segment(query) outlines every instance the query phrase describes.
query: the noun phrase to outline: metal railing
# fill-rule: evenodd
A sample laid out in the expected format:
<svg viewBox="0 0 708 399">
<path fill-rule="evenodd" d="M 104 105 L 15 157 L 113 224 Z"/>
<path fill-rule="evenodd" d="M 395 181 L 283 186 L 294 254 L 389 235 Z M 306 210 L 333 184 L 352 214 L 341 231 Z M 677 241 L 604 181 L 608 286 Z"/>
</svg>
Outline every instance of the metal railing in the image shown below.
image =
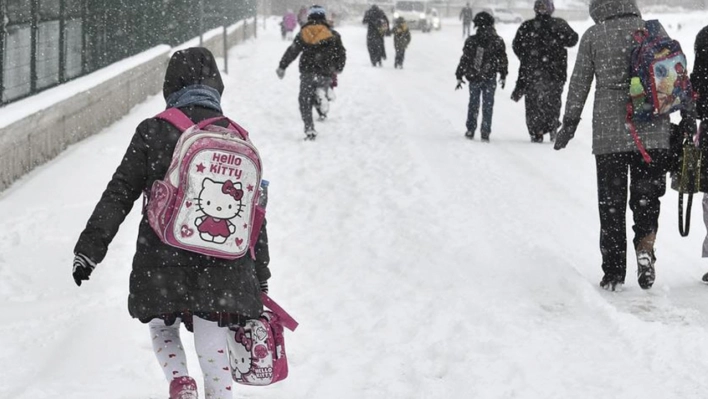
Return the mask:
<svg viewBox="0 0 708 399">
<path fill-rule="evenodd" d="M 244 18 L 256 15 L 256 0 L 14 0 L 0 0 L 0 106 L 63 83 L 160 44 L 177 45 L 215 27 L 232 24 Z"/>
</svg>

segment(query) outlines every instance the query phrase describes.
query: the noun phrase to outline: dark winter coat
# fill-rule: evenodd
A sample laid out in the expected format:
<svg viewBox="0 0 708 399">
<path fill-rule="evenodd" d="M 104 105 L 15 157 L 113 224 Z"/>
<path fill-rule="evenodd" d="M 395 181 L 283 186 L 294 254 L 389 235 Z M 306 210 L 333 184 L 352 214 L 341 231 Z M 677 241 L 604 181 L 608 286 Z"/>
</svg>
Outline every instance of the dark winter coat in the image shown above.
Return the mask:
<svg viewBox="0 0 708 399">
<path fill-rule="evenodd" d="M 340 35 L 334 30 L 324 20 L 314 20 L 305 24 L 295 38 L 291 46 L 287 49 L 280 62 L 279 67 L 284 70 L 302 53 L 300 57 L 299 67 L 300 73 L 310 73 L 327 76 L 343 71 L 346 61 L 346 51 L 342 43 Z"/>
<path fill-rule="evenodd" d="M 694 46 L 695 52 L 695 63 L 691 77 L 691 83 L 698 97 L 696 104 L 697 117 L 702 120 L 708 120 L 708 26 L 706 26 L 697 35 Z"/>
<path fill-rule="evenodd" d="M 390 26 L 390 22 L 384 11 L 377 7 L 373 7 L 366 11 L 362 23 L 367 25 L 367 39 L 378 38 L 383 38 L 387 33 Z"/>
<path fill-rule="evenodd" d="M 485 81 L 496 78 L 496 74 L 499 73 L 501 79 L 505 79 L 508 73 L 508 62 L 505 44 L 502 38 L 498 35 L 493 27 L 479 27 L 476 34 L 466 39 L 463 49 L 463 54 L 458 65 L 456 72 L 456 76 L 459 81 L 464 76 L 468 81 L 473 82 Z"/>
<path fill-rule="evenodd" d="M 401 23 L 396 23 L 392 31 L 394 42 L 394 48 L 398 50 L 405 50 L 409 44 L 411 40 L 411 36 L 410 31 L 406 23 L 405 22 Z"/>
<path fill-rule="evenodd" d="M 644 22 L 634 0 L 592 0 L 590 4 L 590 15 L 596 23 L 582 35 L 576 61 L 569 85 L 563 124 L 570 126 L 579 121 L 594 78 L 596 78 L 593 117 L 593 153 L 597 155 L 603 154 L 638 151 L 626 124 L 626 106 L 629 98 L 630 66 L 631 49 L 636 45 L 632 37 L 634 32 L 644 28 Z M 646 149 L 669 149 L 669 117 L 656 117 L 651 123 L 636 123 L 642 143 Z"/>
<path fill-rule="evenodd" d="M 472 8 L 470 7 L 463 7 L 461 11 L 459 18 L 459 19 L 463 21 L 463 25 L 464 24 L 468 25 L 472 23 L 473 17 L 474 17 Z"/>
<path fill-rule="evenodd" d="M 214 258 L 178 249 L 162 243 L 150 226 L 144 213 L 140 225 L 130 279 L 128 307 L 131 316 L 147 321 L 155 316 L 185 311 L 210 313 L 215 312 L 238 314 L 251 318 L 258 316 L 262 308 L 260 297 L 259 282 L 270 278 L 266 228 L 262 228 L 256 248 L 256 262 L 248 256 L 234 261 Z M 182 132 L 166 121 L 151 118 L 145 120 L 138 126 L 125 154 L 91 216 L 75 247 L 75 252 L 84 254 L 97 263 L 102 261 L 121 224 L 142 194 L 151 187 L 154 181 L 165 177 L 177 141 Z M 209 86 L 222 92 L 224 87 L 216 64 L 210 52 L 198 48 L 181 51 L 174 54 L 167 68 L 163 90 L 165 98 L 185 87 L 197 84 Z M 196 106 L 188 106 L 180 109 L 195 122 L 221 115 L 217 110 Z"/>
<path fill-rule="evenodd" d="M 535 18 L 524 22 L 519 28 L 512 43 L 513 50 L 521 62 L 520 73 L 520 79 L 533 82 L 542 77 L 549 81 L 566 83 L 567 75 L 567 47 L 575 46 L 578 41 L 578 35 L 568 24 L 565 20 L 538 13 Z"/>
</svg>

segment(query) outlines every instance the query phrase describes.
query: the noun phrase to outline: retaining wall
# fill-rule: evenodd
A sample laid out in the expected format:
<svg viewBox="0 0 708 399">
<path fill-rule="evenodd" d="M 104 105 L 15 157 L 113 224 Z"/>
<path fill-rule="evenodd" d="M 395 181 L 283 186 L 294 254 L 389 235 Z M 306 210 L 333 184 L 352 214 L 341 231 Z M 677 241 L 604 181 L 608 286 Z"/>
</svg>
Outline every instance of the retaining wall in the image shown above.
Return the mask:
<svg viewBox="0 0 708 399">
<path fill-rule="evenodd" d="M 0 108 L 0 144 L 0 192 L 9 187 L 12 183 L 38 166 L 54 158 L 69 146 L 105 129 L 129 113 L 132 108 L 150 96 L 161 92 L 166 68 L 171 55 L 175 50 L 198 45 L 200 39 L 196 38 L 175 48 L 162 45 L 65 84 Z M 255 33 L 255 20 L 249 19 L 227 28 L 227 48 L 253 37 Z M 203 34 L 203 46 L 209 48 L 216 57 L 224 57 L 224 44 L 223 27 Z"/>
</svg>

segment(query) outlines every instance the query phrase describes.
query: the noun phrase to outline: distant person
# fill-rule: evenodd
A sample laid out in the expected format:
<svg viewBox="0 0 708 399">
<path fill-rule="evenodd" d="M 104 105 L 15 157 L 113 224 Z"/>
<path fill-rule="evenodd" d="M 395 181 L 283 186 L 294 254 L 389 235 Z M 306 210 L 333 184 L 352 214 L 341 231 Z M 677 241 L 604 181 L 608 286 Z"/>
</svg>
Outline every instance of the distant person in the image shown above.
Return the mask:
<svg viewBox="0 0 708 399">
<path fill-rule="evenodd" d="M 394 68 L 403 68 L 403 64 L 405 56 L 405 52 L 411 40 L 411 36 L 410 31 L 403 17 L 399 17 L 395 20 L 393 30 L 394 46 L 396 54 L 395 59 Z"/>
<path fill-rule="evenodd" d="M 298 26 L 298 22 L 297 17 L 292 10 L 288 9 L 283 18 L 281 24 L 281 31 L 283 40 L 292 40 L 294 29 Z"/>
<path fill-rule="evenodd" d="M 468 1 L 465 7 L 462 8 L 459 18 L 462 22 L 463 26 L 463 38 L 468 38 L 471 34 L 471 26 L 473 18 L 473 11 Z"/>
<path fill-rule="evenodd" d="M 308 19 L 308 8 L 305 6 L 301 6 L 301 8 L 299 9 L 297 17 L 300 27 L 304 26 L 307 23 Z"/>
<path fill-rule="evenodd" d="M 384 36 L 388 35 L 390 26 L 388 18 L 383 11 L 375 3 L 365 14 L 362 23 L 367 25 L 367 46 L 371 62 L 373 66 L 382 66 L 382 60 L 386 60 L 386 53 L 385 49 Z"/>
<path fill-rule="evenodd" d="M 333 74 L 338 74 L 343 71 L 346 61 L 346 51 L 343 45 L 339 34 L 329 26 L 326 20 L 326 12 L 324 8 L 314 4 L 309 10 L 308 21 L 296 36 L 292 44 L 285 52 L 276 71 L 279 78 L 283 79 L 287 67 L 302 53 L 299 64 L 300 80 L 299 107 L 304 124 L 305 140 L 314 140 L 317 135 L 313 121 L 312 108 L 316 107 L 322 119 L 326 118 L 329 107 L 329 102 L 327 98 L 327 91 L 331 87 Z"/>
<path fill-rule="evenodd" d="M 562 95 L 567 76 L 567 47 L 575 46 L 578 41 L 578 34 L 562 19 L 552 17 L 554 5 L 552 0 L 536 0 L 534 4 L 535 18 L 526 21 L 520 26 L 512 43 L 512 48 L 520 61 L 519 76 L 511 99 L 517 101 L 525 96 L 526 125 L 532 142 L 542 143 L 546 134 L 550 134 L 550 140 L 554 140 L 556 131 L 560 126 L 560 115 L 562 103 Z"/>
<path fill-rule="evenodd" d="M 234 260 L 229 260 L 178 248 L 163 242 L 150 225 L 147 212 L 143 212 L 138 229 L 138 236 L 129 283 L 128 309 L 131 316 L 148 325 L 144 342 L 151 347 L 169 386 L 170 398 L 197 398 L 197 384 L 188 371 L 186 350 L 180 337 L 180 327 L 183 322 L 194 335 L 194 346 L 201 370 L 207 398 L 232 399 L 232 379 L 226 341 L 229 326 L 244 323 L 249 319 L 257 319 L 262 312 L 261 291 L 267 291 L 269 256 L 265 224 L 261 229 L 255 248 L 255 260 L 248 255 Z M 149 193 L 154 182 L 165 179 L 174 151 L 183 131 L 162 117 L 145 119 L 137 128 L 123 158 L 104 191 L 75 246 L 72 275 L 78 286 L 89 279 L 96 266 L 105 258 L 110 244 L 137 200 L 145 193 Z M 216 61 L 209 50 L 202 48 L 191 48 L 174 52 L 167 67 L 163 88 L 167 109 L 183 117 L 187 125 L 222 116 L 221 97 L 224 87 Z M 232 202 L 226 191 L 215 189 L 210 193 L 222 204 Z M 183 225 L 182 230 L 200 234 L 207 222 L 202 219 L 198 227 Z M 226 184 L 232 184 L 230 194 L 242 184 L 224 177 Z M 195 184 L 219 184 L 207 177 Z M 224 235 L 234 234 L 223 223 Z M 213 122 L 224 127 L 229 122 L 222 120 Z M 204 203 L 195 202 L 201 213 Z M 237 216 L 222 214 L 236 221 Z M 212 230 L 220 225 L 212 222 Z"/>
<path fill-rule="evenodd" d="M 474 16 L 473 22 L 477 32 L 465 41 L 463 53 L 456 71 L 456 77 L 458 82 L 457 89 L 461 88 L 464 83 L 463 77 L 468 80 L 470 96 L 465 137 L 473 140 L 476 130 L 481 96 L 482 108 L 481 141 L 489 142 L 491 133 L 494 99 L 497 82 L 497 74 L 499 74 L 499 81 L 503 90 L 505 85 L 506 77 L 508 73 L 508 62 L 504 40 L 496 32 L 494 25 L 494 19 L 488 12 L 481 12 Z"/>
<path fill-rule="evenodd" d="M 656 242 L 661 203 L 660 198 L 665 195 L 670 122 L 669 115 L 656 116 L 646 122 L 634 121 L 641 140 L 643 149 L 651 158 L 651 162 L 646 161 L 627 127 L 627 106 L 629 98 L 631 55 L 636 42 L 632 34 L 646 27 L 635 0 L 591 0 L 588 11 L 595 24 L 583 33 L 569 86 L 562 126 L 553 147 L 557 150 L 565 148 L 574 135 L 581 118 L 586 101 L 595 80 L 594 106 L 592 120 L 592 149 L 596 161 L 597 183 L 597 197 L 600 221 L 600 247 L 603 275 L 599 286 L 605 290 L 620 291 L 625 283 L 627 256 L 626 213 L 629 185 L 629 206 L 633 214 L 633 245 L 636 255 L 638 284 L 643 289 L 650 289 L 655 282 Z"/>
</svg>

